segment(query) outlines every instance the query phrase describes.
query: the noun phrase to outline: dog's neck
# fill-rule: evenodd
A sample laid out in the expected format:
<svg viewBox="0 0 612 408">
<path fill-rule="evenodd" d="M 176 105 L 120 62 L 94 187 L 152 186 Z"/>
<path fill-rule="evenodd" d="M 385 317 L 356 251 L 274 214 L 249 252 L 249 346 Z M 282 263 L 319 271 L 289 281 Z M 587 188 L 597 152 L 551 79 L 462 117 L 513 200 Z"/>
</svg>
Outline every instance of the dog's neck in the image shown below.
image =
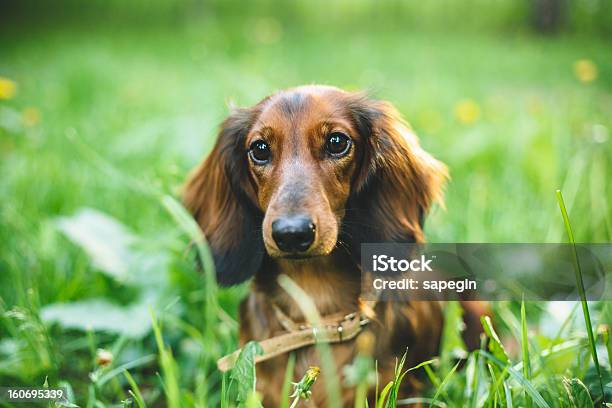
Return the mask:
<svg viewBox="0 0 612 408">
<path fill-rule="evenodd" d="M 286 259 L 270 259 L 272 268 L 262 268 L 262 274 L 256 277 L 254 286 L 256 291 L 264 292 L 269 302 L 282 310 L 288 317 L 297 322 L 303 321 L 303 315 L 295 300 L 278 284 L 277 277 L 283 273 L 291 278 L 313 301 L 321 317 L 339 313 L 351 313 L 358 310 L 361 287 L 361 277 L 359 268 L 345 251 L 337 249 L 327 256 L 300 260 Z"/>
</svg>

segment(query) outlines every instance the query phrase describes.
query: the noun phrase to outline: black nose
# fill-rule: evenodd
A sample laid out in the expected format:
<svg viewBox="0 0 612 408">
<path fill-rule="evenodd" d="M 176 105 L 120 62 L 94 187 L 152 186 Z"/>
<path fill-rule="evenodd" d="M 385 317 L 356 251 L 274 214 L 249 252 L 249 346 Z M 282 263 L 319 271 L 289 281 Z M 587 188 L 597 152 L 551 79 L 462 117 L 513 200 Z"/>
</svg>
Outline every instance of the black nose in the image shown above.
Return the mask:
<svg viewBox="0 0 612 408">
<path fill-rule="evenodd" d="M 315 226 L 309 217 L 301 216 L 291 216 L 278 219 L 272 222 L 272 236 L 279 249 L 285 252 L 293 253 L 306 251 L 310 246 L 314 240 L 315 232 Z"/>
</svg>

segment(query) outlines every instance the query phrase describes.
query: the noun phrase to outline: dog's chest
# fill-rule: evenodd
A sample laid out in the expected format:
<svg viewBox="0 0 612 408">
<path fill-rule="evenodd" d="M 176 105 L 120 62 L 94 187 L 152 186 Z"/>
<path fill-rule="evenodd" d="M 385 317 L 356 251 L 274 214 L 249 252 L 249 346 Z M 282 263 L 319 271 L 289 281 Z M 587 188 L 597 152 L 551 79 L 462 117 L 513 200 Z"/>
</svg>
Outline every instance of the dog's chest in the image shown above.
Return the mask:
<svg viewBox="0 0 612 408">
<path fill-rule="evenodd" d="M 286 354 L 258 364 L 257 369 L 257 389 L 263 398 L 263 404 L 267 407 L 280 406 L 282 396 L 281 391 L 283 387 L 288 361 L 290 354 Z M 344 386 L 345 381 L 341 369 L 352 362 L 355 354 L 354 340 L 346 343 L 329 345 L 336 369 L 331 375 L 341 384 L 341 399 L 345 402 L 351 401 L 353 397 L 353 390 Z M 324 367 L 320 360 L 319 353 L 315 346 L 308 346 L 292 352 L 295 357 L 295 365 L 292 375 L 291 382 L 298 382 L 304 375 L 310 367 Z M 312 397 L 310 401 L 301 403 L 300 407 L 327 407 L 325 383 L 330 375 L 323 368 L 321 373 L 311 389 Z"/>
<path fill-rule="evenodd" d="M 289 355 L 293 354 L 295 358 L 295 367 L 292 374 L 292 382 L 298 382 L 311 366 L 323 368 L 317 348 L 313 346 L 306 346 L 257 364 L 257 388 L 264 399 L 264 406 L 279 406 Z M 259 292 L 252 292 L 241 304 L 240 343 L 244 344 L 250 340 L 262 341 L 288 332 L 279 320 L 267 296 Z M 351 363 L 355 355 L 355 339 L 344 342 L 328 345 L 334 360 L 335 371 L 332 375 L 342 384 L 343 382 L 342 367 Z M 306 404 L 300 405 L 306 407 L 325 407 L 325 378 L 331 374 L 323 371 L 312 389 L 313 395 L 312 401 Z M 350 402 L 351 389 L 342 389 L 342 399 Z"/>
</svg>

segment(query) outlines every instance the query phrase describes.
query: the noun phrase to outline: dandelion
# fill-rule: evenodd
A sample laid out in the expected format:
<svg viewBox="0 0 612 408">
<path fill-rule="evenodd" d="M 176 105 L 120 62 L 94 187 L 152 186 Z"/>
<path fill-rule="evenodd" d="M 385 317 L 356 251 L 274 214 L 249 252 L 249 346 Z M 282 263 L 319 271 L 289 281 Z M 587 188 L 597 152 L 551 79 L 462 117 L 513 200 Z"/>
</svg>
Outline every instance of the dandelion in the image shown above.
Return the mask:
<svg viewBox="0 0 612 408">
<path fill-rule="evenodd" d="M 308 400 L 312 394 L 310 390 L 313 385 L 316 381 L 320 373 L 320 367 L 310 367 L 307 371 L 302 379 L 297 383 L 293 383 L 294 391 L 290 397 L 295 398 L 292 403 L 291 408 L 295 407 L 300 399 Z"/>
<path fill-rule="evenodd" d="M 456 118 L 460 123 L 465 124 L 471 124 L 475 122 L 479 119 L 480 115 L 480 108 L 478 104 L 474 101 L 470 99 L 465 99 L 458 102 L 455 106 L 454 112 Z"/>
<path fill-rule="evenodd" d="M 588 83 L 592 82 L 596 79 L 598 75 L 598 71 L 597 67 L 593 61 L 588 59 L 581 59 L 577 61 L 573 65 L 575 75 L 578 80 L 584 83 Z"/>
<path fill-rule="evenodd" d="M 11 99 L 16 95 L 17 89 L 17 85 L 15 81 L 9 79 L 4 77 L 0 77 L 0 100 L 7 100 Z"/>
</svg>

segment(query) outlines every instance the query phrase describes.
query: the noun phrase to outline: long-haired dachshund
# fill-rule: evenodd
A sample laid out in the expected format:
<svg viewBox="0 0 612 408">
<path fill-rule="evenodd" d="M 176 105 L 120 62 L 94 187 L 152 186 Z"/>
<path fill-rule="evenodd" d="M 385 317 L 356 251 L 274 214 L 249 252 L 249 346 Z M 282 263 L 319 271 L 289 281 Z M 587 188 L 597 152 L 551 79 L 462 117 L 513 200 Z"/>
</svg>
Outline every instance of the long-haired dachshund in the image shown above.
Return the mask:
<svg viewBox="0 0 612 408">
<path fill-rule="evenodd" d="M 443 184 L 447 176 L 446 167 L 421 148 L 417 138 L 390 103 L 368 99 L 363 93 L 352 93 L 328 86 L 303 86 L 275 93 L 251 108 L 235 110 L 222 124 L 215 147 L 207 158 L 192 174 L 184 192 L 184 202 L 201 227 L 213 252 L 218 282 L 223 285 L 234 285 L 254 277 L 250 294 L 240 305 L 240 342 L 261 341 L 291 332 L 293 324 L 299 327 L 305 324 L 300 308 L 276 281 L 280 274 L 287 274 L 312 298 L 321 317 L 349 315 L 366 307 L 361 300 L 360 244 L 380 242 L 423 242 L 423 220 L 432 203 L 441 199 Z M 373 357 L 377 359 L 381 385 L 392 378 L 395 359 L 408 349 L 408 364 L 417 363 L 437 354 L 443 322 L 441 302 L 379 302 L 370 313 L 372 321 L 351 340 L 332 342 L 331 348 L 339 373 L 323 373 L 314 388 L 311 405 L 326 406 L 325 375 L 336 375 L 342 379 L 342 367 L 351 362 L 356 353 L 355 339 L 369 331 L 374 340 Z M 282 353 L 257 365 L 257 385 L 265 406 L 278 406 L 289 353 Z M 320 365 L 315 347 L 310 345 L 296 349 L 295 377 L 301 376 L 310 365 Z M 466 314 L 467 332 L 478 332 L 477 312 Z M 419 381 L 410 379 L 402 391 L 404 395 L 414 394 Z M 352 404 L 353 390 L 347 387 L 342 390 L 342 404 Z M 473 336 L 467 340 L 474 347 Z"/>
</svg>

